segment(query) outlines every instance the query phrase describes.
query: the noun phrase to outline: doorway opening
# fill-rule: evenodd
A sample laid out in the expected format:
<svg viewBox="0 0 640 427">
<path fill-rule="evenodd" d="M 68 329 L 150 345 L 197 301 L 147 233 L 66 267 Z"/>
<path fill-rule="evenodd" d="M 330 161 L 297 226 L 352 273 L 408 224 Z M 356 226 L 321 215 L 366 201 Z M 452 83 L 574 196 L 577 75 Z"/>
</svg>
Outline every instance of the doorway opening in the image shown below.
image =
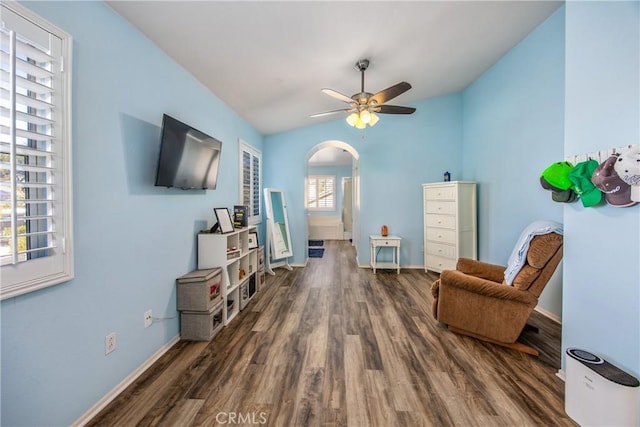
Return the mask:
<svg viewBox="0 0 640 427">
<path fill-rule="evenodd" d="M 356 249 L 356 262 L 359 233 L 358 229 L 360 198 L 359 187 L 359 153 L 350 145 L 342 141 L 332 140 L 323 142 L 313 147 L 307 155 L 305 167 L 305 202 L 307 240 L 307 257 L 309 256 L 311 243 L 315 244 L 325 240 L 348 240 Z"/>
</svg>

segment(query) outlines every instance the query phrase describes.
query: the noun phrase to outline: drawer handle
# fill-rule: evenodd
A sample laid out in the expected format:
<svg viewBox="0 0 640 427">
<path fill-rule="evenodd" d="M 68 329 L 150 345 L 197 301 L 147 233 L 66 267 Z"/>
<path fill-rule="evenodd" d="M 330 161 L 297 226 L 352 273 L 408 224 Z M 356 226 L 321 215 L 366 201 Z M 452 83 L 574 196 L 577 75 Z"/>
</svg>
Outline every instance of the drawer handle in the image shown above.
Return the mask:
<svg viewBox="0 0 640 427">
<path fill-rule="evenodd" d="M 442 237 L 441 233 L 439 236 L 438 234 L 438 238 L 442 238 Z"/>
<path fill-rule="evenodd" d="M 441 224 L 443 222 L 439 220 L 438 223 L 439 224 Z"/>
<path fill-rule="evenodd" d="M 439 248 L 438 253 L 442 253 L 443 252 L 441 248 L 440 250 Z"/>
</svg>

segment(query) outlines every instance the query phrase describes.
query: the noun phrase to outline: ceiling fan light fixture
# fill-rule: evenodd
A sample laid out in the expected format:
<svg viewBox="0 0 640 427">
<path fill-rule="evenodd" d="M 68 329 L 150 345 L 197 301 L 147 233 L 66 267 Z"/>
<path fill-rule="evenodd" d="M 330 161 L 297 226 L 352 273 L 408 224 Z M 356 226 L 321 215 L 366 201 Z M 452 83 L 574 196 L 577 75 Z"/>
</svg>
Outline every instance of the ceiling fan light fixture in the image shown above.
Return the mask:
<svg viewBox="0 0 640 427">
<path fill-rule="evenodd" d="M 367 125 L 374 126 L 379 120 L 379 116 L 373 112 L 369 112 L 368 110 L 363 110 L 363 111 L 351 113 L 346 119 L 347 123 L 351 126 L 360 129 L 364 129 Z"/>
<path fill-rule="evenodd" d="M 359 118 L 358 114 L 354 112 L 355 113 L 350 114 L 346 119 L 347 123 L 351 126 L 354 127 L 359 119 Z"/>
<path fill-rule="evenodd" d="M 363 123 L 367 124 L 370 123 L 371 118 L 371 114 L 366 110 L 364 110 L 360 112 L 360 119 Z"/>
</svg>

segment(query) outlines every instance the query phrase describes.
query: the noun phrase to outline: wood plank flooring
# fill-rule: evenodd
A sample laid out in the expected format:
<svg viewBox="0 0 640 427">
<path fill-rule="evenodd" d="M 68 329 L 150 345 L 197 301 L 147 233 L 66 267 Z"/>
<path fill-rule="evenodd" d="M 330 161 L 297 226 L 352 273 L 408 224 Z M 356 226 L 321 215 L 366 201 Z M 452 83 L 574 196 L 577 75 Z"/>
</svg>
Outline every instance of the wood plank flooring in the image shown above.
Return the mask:
<svg viewBox="0 0 640 427">
<path fill-rule="evenodd" d="M 210 342 L 179 342 L 90 422 L 89 426 L 206 426 L 227 425 L 321 426 L 575 426 L 564 412 L 564 383 L 555 375 L 560 364 L 560 326 L 535 312 L 530 322 L 541 329 L 539 333 L 526 332 L 522 339 L 542 351 L 538 358 L 452 333 L 432 319 L 430 285 L 438 276 L 420 270 L 380 271 L 375 276 L 370 269 L 357 268 L 354 250 L 347 241 L 325 241 L 324 258 L 310 258 L 306 267 L 288 271 L 277 268 L 275 277 L 267 275 L 266 286 L 240 314 Z"/>
</svg>

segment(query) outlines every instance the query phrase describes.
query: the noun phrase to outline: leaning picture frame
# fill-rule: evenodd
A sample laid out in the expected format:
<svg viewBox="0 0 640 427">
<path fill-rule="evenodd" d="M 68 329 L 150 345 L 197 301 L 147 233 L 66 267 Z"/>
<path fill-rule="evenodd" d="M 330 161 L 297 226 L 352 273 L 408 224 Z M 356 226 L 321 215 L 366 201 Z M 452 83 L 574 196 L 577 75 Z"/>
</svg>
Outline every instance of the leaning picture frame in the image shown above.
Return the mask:
<svg viewBox="0 0 640 427">
<path fill-rule="evenodd" d="M 234 231 L 233 223 L 228 208 L 214 208 L 215 215 L 218 223 L 219 229 L 221 233 L 229 233 Z"/>
<path fill-rule="evenodd" d="M 249 249 L 253 249 L 258 248 L 258 237 L 257 232 L 249 232 L 248 241 L 248 247 Z"/>
</svg>

